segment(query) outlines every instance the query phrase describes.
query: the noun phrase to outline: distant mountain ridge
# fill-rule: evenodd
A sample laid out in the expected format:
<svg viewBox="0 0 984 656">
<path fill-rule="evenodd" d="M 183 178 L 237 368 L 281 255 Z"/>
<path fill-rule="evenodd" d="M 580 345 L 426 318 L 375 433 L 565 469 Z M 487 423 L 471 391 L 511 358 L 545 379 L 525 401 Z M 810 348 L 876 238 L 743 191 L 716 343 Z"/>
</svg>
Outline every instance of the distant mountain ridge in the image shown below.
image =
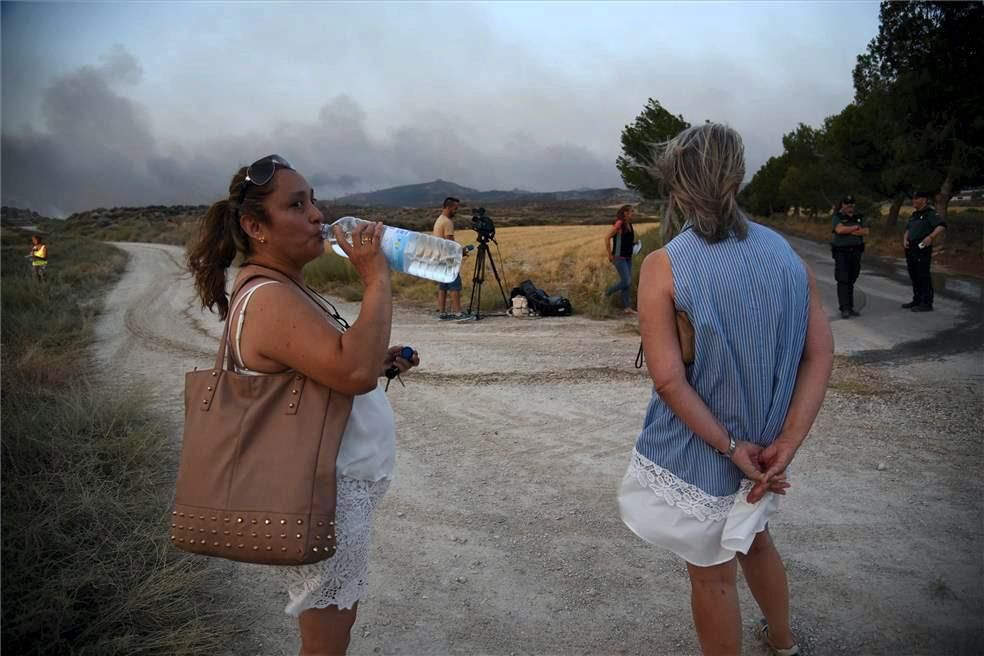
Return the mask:
<svg viewBox="0 0 984 656">
<path fill-rule="evenodd" d="M 458 198 L 467 205 L 523 202 L 577 201 L 635 202 L 639 200 L 637 193 L 616 187 L 597 189 L 588 188 L 553 192 L 532 192 L 518 189 L 481 191 L 439 179 L 430 182 L 398 186 L 366 193 L 352 194 L 337 198 L 333 202 L 337 204 L 370 207 L 438 207 L 449 196 Z"/>
</svg>

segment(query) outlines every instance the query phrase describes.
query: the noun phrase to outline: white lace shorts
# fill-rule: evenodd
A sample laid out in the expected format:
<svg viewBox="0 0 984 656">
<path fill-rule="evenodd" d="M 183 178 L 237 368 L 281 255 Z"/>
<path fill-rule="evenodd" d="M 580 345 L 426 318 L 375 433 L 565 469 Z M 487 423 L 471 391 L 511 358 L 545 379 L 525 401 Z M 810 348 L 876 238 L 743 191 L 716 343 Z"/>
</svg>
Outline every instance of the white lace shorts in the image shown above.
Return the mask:
<svg viewBox="0 0 984 656">
<path fill-rule="evenodd" d="M 368 568 L 374 512 L 390 484 L 390 480 L 368 481 L 338 476 L 337 482 L 336 517 L 336 552 L 332 558 L 314 564 L 292 567 L 276 567 L 277 577 L 286 583 L 289 599 L 284 612 L 295 617 L 307 609 L 335 606 L 341 609 L 350 609 L 365 596 L 368 586 Z"/>
</svg>

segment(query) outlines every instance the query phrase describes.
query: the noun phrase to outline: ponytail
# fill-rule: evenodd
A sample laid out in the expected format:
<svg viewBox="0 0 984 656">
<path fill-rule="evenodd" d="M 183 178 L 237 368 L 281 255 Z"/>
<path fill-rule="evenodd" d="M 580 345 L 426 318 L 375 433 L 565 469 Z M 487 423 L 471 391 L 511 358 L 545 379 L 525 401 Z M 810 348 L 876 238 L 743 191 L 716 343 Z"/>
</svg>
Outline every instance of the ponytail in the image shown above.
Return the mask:
<svg viewBox="0 0 984 656">
<path fill-rule="evenodd" d="M 207 308 L 212 312 L 217 305 L 220 319 L 225 320 L 229 310 L 229 300 L 226 290 L 226 271 L 240 254 L 247 258 L 252 253 L 250 241 L 239 222 L 241 214 L 248 214 L 255 217 L 262 223 L 268 223 L 269 219 L 262 200 L 276 188 L 274 182 L 261 186 L 250 185 L 243 195 L 243 187 L 246 183 L 247 167 L 241 167 L 230 182 L 228 197 L 212 204 L 200 222 L 198 236 L 189 249 L 188 267 L 194 277 L 196 290 L 201 300 L 202 308 Z M 232 198 L 244 198 L 239 208 Z"/>
<path fill-rule="evenodd" d="M 202 307 L 213 311 L 217 304 L 220 319 L 225 319 L 229 308 L 229 302 L 225 287 L 226 283 L 226 271 L 232 264 L 238 251 L 234 232 L 242 230 L 237 221 L 237 213 L 228 199 L 224 199 L 212 204 L 200 222 L 199 236 L 190 249 L 188 257 L 188 266 L 194 277 L 196 290 L 202 302 Z"/>
</svg>

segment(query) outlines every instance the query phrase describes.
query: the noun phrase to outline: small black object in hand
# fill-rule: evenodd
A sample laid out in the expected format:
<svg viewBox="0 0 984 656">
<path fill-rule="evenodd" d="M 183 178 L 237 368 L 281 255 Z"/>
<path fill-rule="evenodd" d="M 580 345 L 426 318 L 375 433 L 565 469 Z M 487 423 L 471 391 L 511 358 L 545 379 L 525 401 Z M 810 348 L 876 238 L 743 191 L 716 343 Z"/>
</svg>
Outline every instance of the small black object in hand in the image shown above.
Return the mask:
<svg viewBox="0 0 984 656">
<path fill-rule="evenodd" d="M 388 392 L 389 383 L 395 378 L 399 380 L 401 386 L 405 386 L 400 376 L 398 367 L 394 364 L 384 372 L 388 380 L 384 390 Z M 409 346 L 404 346 L 398 355 L 408 361 L 412 361 L 414 354 L 414 349 Z"/>
</svg>

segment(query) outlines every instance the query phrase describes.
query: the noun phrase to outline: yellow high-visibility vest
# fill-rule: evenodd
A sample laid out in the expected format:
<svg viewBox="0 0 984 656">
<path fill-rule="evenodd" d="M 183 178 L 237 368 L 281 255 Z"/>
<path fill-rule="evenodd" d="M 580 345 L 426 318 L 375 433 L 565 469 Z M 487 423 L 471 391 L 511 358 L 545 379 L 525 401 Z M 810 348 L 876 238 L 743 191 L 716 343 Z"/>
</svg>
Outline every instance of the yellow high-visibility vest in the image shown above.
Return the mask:
<svg viewBox="0 0 984 656">
<path fill-rule="evenodd" d="M 32 248 L 32 257 L 41 259 L 32 259 L 32 266 L 43 266 L 47 264 L 47 246 L 43 244 L 33 247 Z"/>
</svg>

